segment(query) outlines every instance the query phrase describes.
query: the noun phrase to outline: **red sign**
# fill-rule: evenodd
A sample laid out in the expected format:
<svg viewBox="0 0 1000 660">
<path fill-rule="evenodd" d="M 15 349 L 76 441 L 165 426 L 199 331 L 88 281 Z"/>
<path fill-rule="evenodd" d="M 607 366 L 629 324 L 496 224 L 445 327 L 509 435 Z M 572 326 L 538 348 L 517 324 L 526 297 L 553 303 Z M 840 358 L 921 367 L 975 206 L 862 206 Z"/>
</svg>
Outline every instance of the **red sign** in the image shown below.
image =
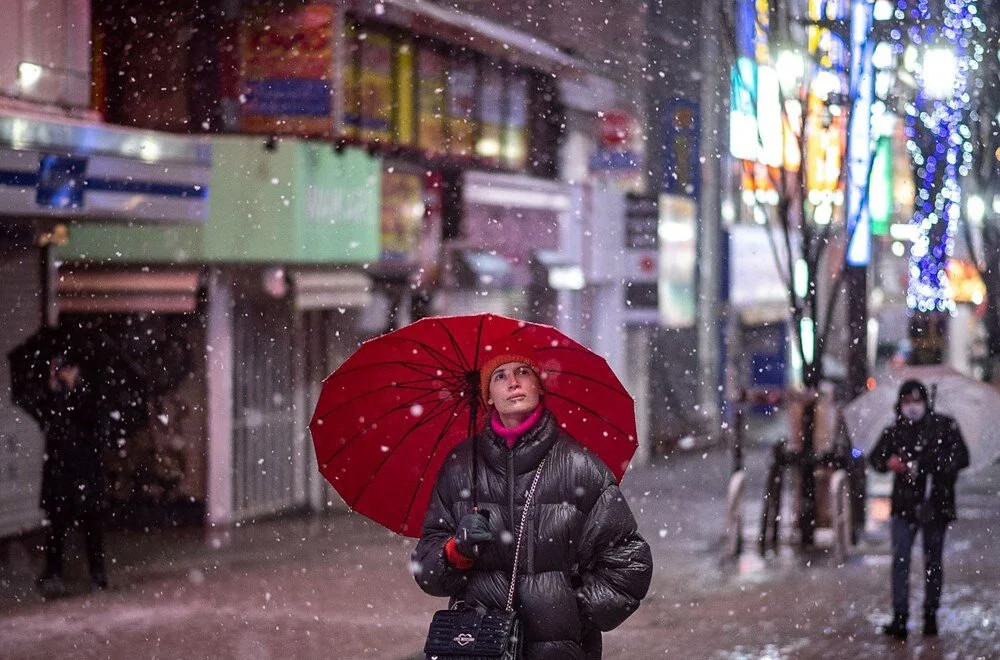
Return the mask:
<svg viewBox="0 0 1000 660">
<path fill-rule="evenodd" d="M 603 146 L 609 148 L 619 148 L 626 145 L 629 137 L 631 118 L 626 112 L 618 110 L 609 110 L 598 114 L 598 133 Z"/>
</svg>

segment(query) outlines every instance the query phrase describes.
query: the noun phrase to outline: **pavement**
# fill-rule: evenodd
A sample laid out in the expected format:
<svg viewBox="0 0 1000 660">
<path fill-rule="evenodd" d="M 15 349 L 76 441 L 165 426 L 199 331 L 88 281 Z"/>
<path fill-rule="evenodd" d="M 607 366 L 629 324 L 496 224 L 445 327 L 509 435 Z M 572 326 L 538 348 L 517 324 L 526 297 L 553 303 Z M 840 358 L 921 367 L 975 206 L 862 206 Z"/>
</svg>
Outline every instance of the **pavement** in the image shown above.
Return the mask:
<svg viewBox="0 0 1000 660">
<path fill-rule="evenodd" d="M 431 613 L 445 602 L 422 594 L 408 573 L 413 541 L 391 534 L 357 514 L 284 517 L 223 530 L 152 530 L 109 534 L 111 590 L 89 591 L 82 560 L 69 561 L 69 597 L 44 602 L 33 588 L 41 560 L 38 549 L 13 543 L 0 566 L 0 658 L 236 658 L 243 659 L 312 658 L 408 660 L 418 658 Z M 946 542 L 944 594 L 939 638 L 924 638 L 913 621 L 907 644 L 881 639 L 875 628 L 889 617 L 888 525 L 877 517 L 885 503 L 874 502 L 865 537 L 844 562 L 824 548 L 804 553 L 785 543 L 778 553 L 759 558 L 753 543 L 769 453 L 763 441 L 747 450 L 746 552 L 736 559 L 727 556 L 724 535 L 729 456 L 724 448 L 695 449 L 628 472 L 623 486 L 654 555 L 655 571 L 650 592 L 640 608 L 623 626 L 605 636 L 605 660 L 680 658 L 719 660 L 802 660 L 871 658 L 964 660 L 1000 658 L 1000 506 L 1000 466 L 991 466 L 959 480 L 959 516 Z M 913 610 L 920 611 L 919 556 L 913 563 Z"/>
</svg>

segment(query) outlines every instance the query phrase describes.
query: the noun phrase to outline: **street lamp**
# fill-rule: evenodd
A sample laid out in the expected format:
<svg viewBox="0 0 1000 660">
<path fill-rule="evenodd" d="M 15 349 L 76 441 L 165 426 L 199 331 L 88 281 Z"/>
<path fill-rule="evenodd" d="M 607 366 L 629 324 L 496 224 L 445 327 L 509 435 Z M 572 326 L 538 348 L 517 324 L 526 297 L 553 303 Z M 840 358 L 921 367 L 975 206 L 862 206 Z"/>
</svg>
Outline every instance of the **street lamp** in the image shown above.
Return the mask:
<svg viewBox="0 0 1000 660">
<path fill-rule="evenodd" d="M 930 48 L 924 52 L 921 69 L 921 75 L 925 93 L 930 99 L 943 100 L 950 98 L 954 92 L 955 80 L 958 69 L 958 62 L 953 47 L 944 47 L 938 46 Z"/>
</svg>

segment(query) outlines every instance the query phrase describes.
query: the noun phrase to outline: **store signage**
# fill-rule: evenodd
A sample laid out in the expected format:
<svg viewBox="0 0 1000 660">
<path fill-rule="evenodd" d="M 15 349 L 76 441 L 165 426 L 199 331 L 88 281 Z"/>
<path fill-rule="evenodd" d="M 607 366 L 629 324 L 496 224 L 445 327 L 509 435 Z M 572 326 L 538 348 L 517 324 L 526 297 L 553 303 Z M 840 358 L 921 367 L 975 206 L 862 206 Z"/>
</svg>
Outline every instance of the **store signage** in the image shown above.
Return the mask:
<svg viewBox="0 0 1000 660">
<path fill-rule="evenodd" d="M 40 158 L 36 191 L 36 203 L 42 207 L 62 209 L 82 207 L 84 202 L 85 174 L 87 163 L 87 158 L 49 154 L 45 154 Z"/>
<path fill-rule="evenodd" d="M 611 110 L 598 113 L 598 133 L 602 146 L 606 148 L 622 150 L 628 143 L 630 136 L 631 117 L 625 112 L 620 110 Z"/>
<path fill-rule="evenodd" d="M 242 81 L 240 116 L 240 128 L 242 132 L 280 134 L 292 133 L 325 136 L 332 135 L 331 73 L 333 68 L 334 9 L 329 3 L 315 2 L 292 10 L 270 11 L 263 8 L 255 11 L 244 24 L 240 50 Z"/>
</svg>

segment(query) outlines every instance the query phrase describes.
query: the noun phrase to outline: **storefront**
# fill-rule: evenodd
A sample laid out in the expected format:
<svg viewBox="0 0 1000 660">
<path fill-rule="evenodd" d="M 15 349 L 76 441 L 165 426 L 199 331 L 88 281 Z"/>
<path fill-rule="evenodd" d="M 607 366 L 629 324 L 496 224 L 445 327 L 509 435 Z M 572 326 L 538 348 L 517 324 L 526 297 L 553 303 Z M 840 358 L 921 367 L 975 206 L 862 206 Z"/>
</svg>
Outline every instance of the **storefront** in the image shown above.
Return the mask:
<svg viewBox="0 0 1000 660">
<path fill-rule="evenodd" d="M 111 521 L 116 525 L 133 527 L 198 523 L 203 518 L 206 498 L 205 471 L 206 438 L 205 429 L 204 304 L 204 278 L 201 268 L 147 267 L 103 267 L 80 264 L 60 266 L 56 279 L 57 304 L 61 320 L 85 320 L 112 338 L 123 353 L 147 375 L 150 424 L 127 437 L 105 456 Z"/>
<path fill-rule="evenodd" d="M 514 175 L 467 172 L 462 177 L 460 226 L 454 228 L 445 243 L 444 307 L 452 314 L 490 312 L 548 323 L 561 327 L 566 326 L 554 306 L 544 298 L 548 283 L 548 264 L 556 263 L 545 257 L 546 253 L 558 253 L 562 247 L 561 238 L 570 220 L 572 206 L 571 187 L 566 184 Z"/>
<path fill-rule="evenodd" d="M 69 120 L 54 120 L 0 114 L 0 201 L 3 236 L 0 244 L 1 300 L 8 316 L 0 333 L 0 346 L 4 354 L 47 322 L 56 322 L 58 314 L 108 314 L 121 318 L 164 310 L 183 315 L 196 312 L 196 276 L 142 272 L 75 275 L 57 270 L 58 245 L 65 242 L 69 226 L 144 220 L 166 226 L 177 224 L 196 225 L 207 219 L 210 148 L 206 141 Z M 42 521 L 38 503 L 44 442 L 36 423 L 6 400 L 0 402 L 0 453 L 0 537 L 36 527 Z M 164 436 L 143 446 L 172 446 L 173 425 L 142 431 Z M 146 465 L 164 466 L 170 463 L 167 453 L 150 452 Z M 166 478 L 172 487 L 184 480 L 174 464 Z M 150 337 L 119 325 L 114 331 L 123 337 Z M 191 480 L 183 499 L 197 496 L 198 486 Z M 127 470 L 131 485 L 145 466 Z M 136 489 L 151 493 L 153 476 Z M 202 450 L 193 432 L 191 457 Z M 145 346 L 134 350 L 152 355 Z M 176 334 L 163 327 L 164 337 Z M 119 470 L 113 459 L 108 470 Z M 10 378 L 6 368 L 0 379 Z"/>
<path fill-rule="evenodd" d="M 378 331 L 378 321 L 365 313 L 372 299 L 372 281 L 361 265 L 374 263 L 379 258 L 380 161 L 357 149 L 334 150 L 327 144 L 291 139 L 272 141 L 251 137 L 225 137 L 212 140 L 211 200 L 206 223 L 173 226 L 167 231 L 154 224 L 74 226 L 64 253 L 66 260 L 114 265 L 127 270 L 198 270 L 200 279 L 199 320 L 202 345 L 194 351 L 204 375 L 200 405 L 204 411 L 203 484 L 206 520 L 211 523 L 230 523 L 308 506 L 320 507 L 332 499 L 320 480 L 306 424 L 321 380 L 365 338 Z"/>
</svg>

